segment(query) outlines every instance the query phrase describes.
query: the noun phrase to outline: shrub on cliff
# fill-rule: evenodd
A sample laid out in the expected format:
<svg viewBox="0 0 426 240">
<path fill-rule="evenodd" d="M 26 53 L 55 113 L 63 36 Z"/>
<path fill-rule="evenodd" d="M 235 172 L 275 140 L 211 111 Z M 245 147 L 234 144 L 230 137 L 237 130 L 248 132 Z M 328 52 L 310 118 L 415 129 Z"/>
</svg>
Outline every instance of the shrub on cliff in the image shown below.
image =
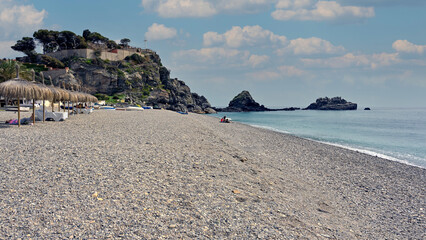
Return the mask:
<svg viewBox="0 0 426 240">
<path fill-rule="evenodd" d="M 59 60 L 53 57 L 45 55 L 43 55 L 41 56 L 42 60 L 41 59 L 42 63 L 50 67 L 57 68 L 63 68 L 65 67 L 64 63 L 63 63 Z"/>
<path fill-rule="evenodd" d="M 104 68 L 105 67 L 105 63 L 104 60 L 100 59 L 102 58 L 96 57 L 94 60 L 93 58 L 91 64 Z"/>
<path fill-rule="evenodd" d="M 108 95 L 100 93 L 96 93 L 98 94 L 93 95 L 99 99 L 97 100 L 109 100 L 110 98 Z"/>
<path fill-rule="evenodd" d="M 128 56 L 124 59 L 127 61 L 132 61 L 136 64 L 142 64 L 145 60 L 141 55 L 134 53 L 136 54 L 133 54 L 129 56 Z"/>
</svg>

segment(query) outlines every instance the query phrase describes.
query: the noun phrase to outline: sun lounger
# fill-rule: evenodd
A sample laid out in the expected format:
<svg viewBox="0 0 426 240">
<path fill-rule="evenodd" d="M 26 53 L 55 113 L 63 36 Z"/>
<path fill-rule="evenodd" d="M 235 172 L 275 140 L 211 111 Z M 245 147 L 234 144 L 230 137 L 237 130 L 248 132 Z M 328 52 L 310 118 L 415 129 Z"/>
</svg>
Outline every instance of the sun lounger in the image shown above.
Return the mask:
<svg viewBox="0 0 426 240">
<path fill-rule="evenodd" d="M 18 111 L 18 107 L 9 107 L 5 109 L 7 110 L 5 111 L 13 111 L 17 112 Z M 30 108 L 28 107 L 22 107 L 21 105 L 20 110 L 22 112 L 29 112 L 30 110 Z"/>
<path fill-rule="evenodd" d="M 53 119 L 55 121 L 63 121 L 68 118 L 68 113 L 66 112 L 50 112 L 46 111 L 45 114 L 45 120 L 49 119 Z M 41 121 L 42 121 L 43 117 L 43 113 L 42 110 L 36 110 L 35 112 L 36 120 Z"/>
<path fill-rule="evenodd" d="M 93 112 L 93 108 L 75 108 L 74 113 L 78 113 L 82 114 L 81 113 L 85 114 L 89 114 Z"/>
<path fill-rule="evenodd" d="M 82 113 L 87 114 L 89 114 L 93 112 L 93 108 L 90 108 L 86 109 L 81 109 L 82 111 Z"/>
</svg>

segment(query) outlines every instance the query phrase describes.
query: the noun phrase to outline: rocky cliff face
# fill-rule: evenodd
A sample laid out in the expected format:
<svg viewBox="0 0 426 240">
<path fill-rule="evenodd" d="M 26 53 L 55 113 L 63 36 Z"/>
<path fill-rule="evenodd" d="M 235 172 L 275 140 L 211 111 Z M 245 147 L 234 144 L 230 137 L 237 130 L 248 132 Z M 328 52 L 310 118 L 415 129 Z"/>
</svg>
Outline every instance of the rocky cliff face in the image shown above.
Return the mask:
<svg viewBox="0 0 426 240">
<path fill-rule="evenodd" d="M 327 97 L 323 98 L 318 98 L 315 103 L 310 104 L 307 108 L 303 109 L 306 110 L 356 110 L 357 108 L 357 104 L 355 103 L 348 102 L 344 99 L 340 97 L 336 97 L 330 98 Z"/>
<path fill-rule="evenodd" d="M 124 94 L 126 101 L 130 104 L 137 104 L 154 106 L 176 111 L 185 111 L 201 113 L 210 113 L 214 112 L 206 98 L 197 94 L 191 92 L 190 88 L 182 81 L 170 78 L 170 71 L 162 65 L 160 57 L 154 53 L 145 57 L 137 56 L 131 56 L 122 61 L 113 62 L 96 59 L 71 58 L 64 61 L 70 69 L 69 73 L 58 76 L 53 79 L 56 86 L 63 82 L 81 86 L 88 90 L 91 94 L 100 93 L 109 95 L 120 94 Z"/>
</svg>

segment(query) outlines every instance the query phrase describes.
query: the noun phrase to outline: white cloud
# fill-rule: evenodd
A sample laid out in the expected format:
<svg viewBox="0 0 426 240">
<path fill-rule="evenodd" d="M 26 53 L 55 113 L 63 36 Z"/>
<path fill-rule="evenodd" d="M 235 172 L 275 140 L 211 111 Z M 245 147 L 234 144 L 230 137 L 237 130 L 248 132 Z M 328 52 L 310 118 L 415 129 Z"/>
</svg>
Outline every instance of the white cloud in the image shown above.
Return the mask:
<svg viewBox="0 0 426 240">
<path fill-rule="evenodd" d="M 222 63 L 226 63 L 244 60 L 248 59 L 249 55 L 249 51 L 241 51 L 233 49 L 217 48 L 203 48 L 201 49 L 193 49 L 180 51 L 173 53 L 173 58 L 186 59 L 190 59 L 195 62 Z"/>
<path fill-rule="evenodd" d="M 208 17 L 221 13 L 251 13 L 258 12 L 262 9 L 265 9 L 277 0 L 142 0 L 142 5 L 145 10 L 156 12 L 160 16 L 166 18 L 178 18 L 182 17 L 184 18 L 193 17 L 197 18 Z"/>
<path fill-rule="evenodd" d="M 249 78 L 254 79 L 260 81 L 264 81 L 273 80 L 281 78 L 282 79 L 292 77 L 298 77 L 304 75 L 306 75 L 306 72 L 294 66 L 290 66 L 285 65 L 275 68 L 277 69 L 259 71 L 255 72 L 251 72 L 246 74 Z"/>
<path fill-rule="evenodd" d="M 251 13 L 255 13 L 266 10 L 275 4 L 276 9 L 271 15 L 277 20 L 312 20 L 319 21 L 341 19 L 354 19 L 374 17 L 374 7 L 350 6 L 342 6 L 339 1 L 311 0 L 142 0 L 142 6 L 146 11 L 155 12 L 160 16 L 166 18 L 195 18 L 210 17 L 222 13 L 232 14 Z"/>
<path fill-rule="evenodd" d="M 277 49 L 277 54 L 282 56 L 286 53 L 290 52 L 297 55 L 324 54 L 332 54 L 341 53 L 345 51 L 344 47 L 340 46 L 334 46 L 331 42 L 315 37 L 310 38 L 300 38 L 291 40 L 289 44 L 285 48 Z"/>
<path fill-rule="evenodd" d="M 248 60 L 248 63 L 253 67 L 259 66 L 260 65 L 264 63 L 269 61 L 269 56 L 263 55 L 251 55 Z"/>
<path fill-rule="evenodd" d="M 155 24 L 151 25 L 148 29 L 148 32 L 145 33 L 145 38 L 148 40 L 160 40 L 171 39 L 177 36 L 177 30 L 173 28 L 169 28 L 162 24 L 153 23 Z"/>
<path fill-rule="evenodd" d="M 225 40 L 225 38 L 223 34 L 220 34 L 216 32 L 208 32 L 203 35 L 203 41 L 205 46 L 210 46 L 214 45 L 218 43 L 223 43 Z"/>
<path fill-rule="evenodd" d="M 265 55 L 256 55 L 252 54 L 248 51 L 241 51 L 236 49 L 232 49 L 219 47 L 212 48 L 208 48 L 196 49 L 184 50 L 176 52 L 172 54 L 174 60 L 179 60 L 183 64 L 189 61 L 196 65 L 200 66 L 206 64 L 224 68 L 246 67 L 250 67 L 254 68 L 268 61 L 269 61 L 269 57 Z"/>
<path fill-rule="evenodd" d="M 222 12 L 223 11 L 228 11 L 228 12 L 232 11 L 242 13 L 240 12 L 248 13 L 252 13 L 257 12 L 260 10 L 258 9 L 266 8 L 271 4 L 277 1 L 275 0 L 216 0 L 216 4 L 215 5 L 218 10 Z"/>
<path fill-rule="evenodd" d="M 279 0 L 276 5 L 277 10 L 278 9 L 289 8 L 294 8 L 298 9 L 299 8 L 308 7 L 313 5 L 315 1 L 313 0 Z"/>
<path fill-rule="evenodd" d="M 313 67 L 338 68 L 364 67 L 368 67 L 374 69 L 381 67 L 388 66 L 401 62 L 400 58 L 398 53 L 384 53 L 368 55 L 354 55 L 353 53 L 349 53 L 342 56 L 322 59 L 300 59 L 304 64 Z"/>
<path fill-rule="evenodd" d="M 11 46 L 15 45 L 16 41 L 0 41 L 0 58 L 14 58 L 17 56 L 22 56 L 23 54 L 19 52 L 15 51 L 12 48 L 11 50 Z"/>
<path fill-rule="evenodd" d="M 341 53 L 345 51 L 344 47 L 334 45 L 328 41 L 316 37 L 308 38 L 299 38 L 288 41 L 285 36 L 275 34 L 268 30 L 262 28 L 261 26 L 256 25 L 254 26 L 246 26 L 242 27 L 238 26 L 234 26 L 229 30 L 222 34 L 215 32 L 208 32 L 203 35 L 203 44 L 207 47 L 219 45 L 229 48 L 239 48 L 248 46 L 260 48 L 269 47 L 277 48 L 276 53 L 281 56 L 287 53 L 292 53 L 296 55 L 323 54 L 332 54 Z"/>
<path fill-rule="evenodd" d="M 255 26 L 246 26 L 242 28 L 238 26 L 232 27 L 232 29 L 222 34 L 215 32 L 209 32 L 205 33 L 203 37 L 205 46 L 211 46 L 217 44 L 224 44 L 228 47 L 237 48 L 244 46 L 264 46 L 274 44 L 278 44 L 283 45 L 286 41 L 286 37 L 284 36 L 277 35 L 270 31 L 266 30 L 256 24 Z"/>
<path fill-rule="evenodd" d="M 396 40 L 392 45 L 393 48 L 398 52 L 410 53 L 423 54 L 425 51 L 426 53 L 426 45 L 417 45 L 410 42 L 406 40 Z"/>
<path fill-rule="evenodd" d="M 386 7 L 391 6 L 417 6 L 426 5 L 426 2 L 422 0 L 377 0 L 371 1 L 373 0 L 340 0 L 340 2 L 350 4 L 354 4 L 368 6 Z"/>
<path fill-rule="evenodd" d="M 203 0 L 142 0 L 142 5 L 145 10 L 155 11 L 162 17 L 167 18 L 190 17 L 208 17 L 216 14 L 217 10 L 212 6 L 212 4 L 207 1 Z"/>
<path fill-rule="evenodd" d="M 252 72 L 245 74 L 251 79 L 253 79 L 257 81 L 266 81 L 278 79 L 281 75 L 280 73 L 276 71 L 271 71 L 266 70 L 262 71 Z"/>
<path fill-rule="evenodd" d="M 300 76 L 306 73 L 302 70 L 293 66 L 284 66 L 286 65 L 278 67 L 279 72 L 283 75 L 288 76 Z"/>
<path fill-rule="evenodd" d="M 299 20 L 306 21 L 310 20 L 315 21 L 321 21 L 343 19 L 357 19 L 370 18 L 375 16 L 374 9 L 373 7 L 345 6 L 343 6 L 339 3 L 335 1 L 330 1 L 298 0 L 280 0 L 276 5 L 277 10 L 276 10 L 271 14 L 274 19 L 286 21 L 287 20 Z"/>
<path fill-rule="evenodd" d="M 15 1 L 6 0 L 2 0 L 0 3 L 0 37 L 4 37 L 8 38 L 12 36 L 13 37 L 21 37 L 24 35 L 29 34 L 36 30 L 43 25 L 43 21 L 47 15 L 47 12 L 44 10 L 39 11 L 32 5 L 18 5 L 13 2 Z"/>
</svg>

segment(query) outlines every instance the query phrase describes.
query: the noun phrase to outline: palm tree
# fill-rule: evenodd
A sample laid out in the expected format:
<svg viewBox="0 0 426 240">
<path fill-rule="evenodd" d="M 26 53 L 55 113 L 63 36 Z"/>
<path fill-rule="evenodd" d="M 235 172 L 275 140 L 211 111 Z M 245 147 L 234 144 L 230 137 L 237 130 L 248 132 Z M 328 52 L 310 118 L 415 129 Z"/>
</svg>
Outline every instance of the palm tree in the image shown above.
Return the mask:
<svg viewBox="0 0 426 240">
<path fill-rule="evenodd" d="M 31 80 L 31 72 L 24 66 L 20 63 L 16 61 L 10 60 L 0 60 L 0 83 L 14 78 L 16 77 L 16 67 L 17 63 L 20 66 L 19 75 L 21 79 Z"/>
</svg>

